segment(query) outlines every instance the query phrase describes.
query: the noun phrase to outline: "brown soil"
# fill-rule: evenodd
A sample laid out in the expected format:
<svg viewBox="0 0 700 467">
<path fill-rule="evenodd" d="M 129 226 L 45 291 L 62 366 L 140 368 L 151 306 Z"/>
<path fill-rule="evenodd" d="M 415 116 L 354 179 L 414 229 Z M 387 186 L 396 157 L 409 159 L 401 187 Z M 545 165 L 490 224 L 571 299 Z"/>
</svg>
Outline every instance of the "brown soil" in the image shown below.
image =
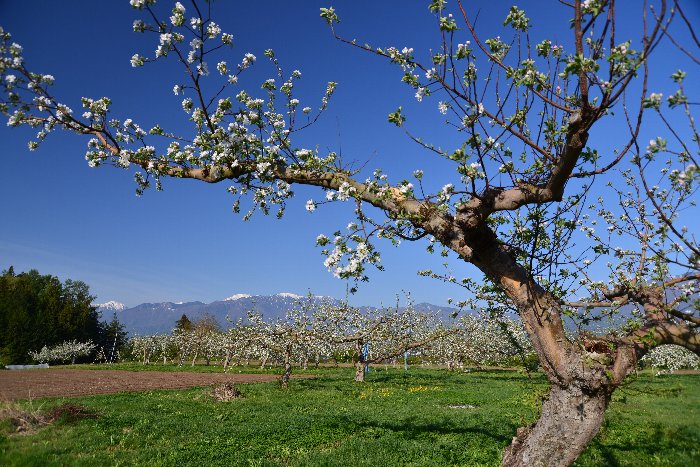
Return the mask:
<svg viewBox="0 0 700 467">
<path fill-rule="evenodd" d="M 182 388 L 211 385 L 219 383 L 246 383 L 275 381 L 279 376 L 268 374 L 235 374 L 180 372 L 99 370 L 55 369 L 35 369 L 31 370 L 10 370 L 0 371 L 0 400 L 35 399 L 45 397 L 69 397 L 86 395 Z"/>
</svg>

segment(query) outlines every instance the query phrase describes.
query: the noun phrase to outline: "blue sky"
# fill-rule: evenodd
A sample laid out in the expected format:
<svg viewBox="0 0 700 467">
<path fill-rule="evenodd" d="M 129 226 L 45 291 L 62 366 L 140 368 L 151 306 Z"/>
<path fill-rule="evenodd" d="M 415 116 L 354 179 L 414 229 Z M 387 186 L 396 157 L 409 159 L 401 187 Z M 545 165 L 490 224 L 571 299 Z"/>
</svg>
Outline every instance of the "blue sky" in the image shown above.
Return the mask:
<svg viewBox="0 0 700 467">
<path fill-rule="evenodd" d="M 41 272 L 86 281 L 99 302 L 117 300 L 132 306 L 142 302 L 199 300 L 207 302 L 237 293 L 270 294 L 285 291 L 344 297 L 346 285 L 325 270 L 319 248 L 313 245 L 318 233 L 331 234 L 352 220 L 351 205 L 324 206 L 311 215 L 303 207 L 310 197 L 323 198 L 316 189 L 298 188 L 283 220 L 257 215 L 247 223 L 231 211 L 233 199 L 226 191 L 227 184 L 207 185 L 187 180 L 165 180 L 165 192 L 150 191 L 137 199 L 132 172 L 108 167 L 89 169 L 84 159 L 86 138 L 62 133 L 52 134 L 38 151 L 30 153 L 25 144 L 33 132 L 1 126 L 3 169 L 0 173 L 0 198 L 4 200 L 0 229 L 0 269 L 12 265 L 18 270 L 36 268 Z M 249 50 L 260 58 L 248 77 L 251 90 L 272 73 L 261 52 L 272 47 L 287 71 L 298 68 L 304 75 L 297 89 L 303 104 L 317 105 L 327 81 L 338 81 L 338 89 L 321 121 L 300 136 L 297 144 L 342 152 L 344 158 L 384 169 L 396 182 L 420 168 L 435 174 L 429 183 L 439 186 L 459 179 L 387 121 L 387 114 L 403 104 L 409 113 L 413 129 L 443 145 L 459 147 L 459 138 L 442 124 L 435 99 L 418 105 L 410 88 L 400 83 L 401 72 L 386 62 L 335 41 L 317 13 L 327 2 L 214 2 L 214 20 L 234 36 L 235 46 L 226 58 L 234 64 Z M 157 63 L 135 70 L 128 61 L 135 52 L 152 55 L 157 43 L 155 37 L 132 33 L 130 24 L 140 15 L 124 1 L 0 2 L 0 23 L 24 49 L 29 69 L 55 75 L 54 95 L 77 110 L 80 97 L 111 97 L 115 116 L 133 118 L 146 128 L 157 122 L 169 129 L 186 131 L 187 121 L 171 88 L 179 79 L 173 63 Z M 413 47 L 418 51 L 439 45 L 439 33 L 424 1 L 346 1 L 334 3 L 342 19 L 340 30 L 344 36 L 379 46 Z M 425 254 L 423 243 L 403 244 L 398 249 L 383 244 L 384 272 L 374 272 L 351 301 L 357 304 L 391 304 L 402 291 L 410 292 L 415 300 L 445 305 L 448 297 L 460 297 L 460 289 L 415 275 L 418 269 L 439 268 L 445 258 Z M 537 10 L 542 1 L 519 3 L 532 15 L 536 33 L 561 41 L 569 40 L 565 11 Z M 478 24 L 486 35 L 496 35 L 511 2 L 483 2 Z M 473 274 L 473 267 L 453 261 L 451 266 L 456 277 Z M 661 58 L 673 71 L 674 51 Z M 601 130 L 596 136 L 605 141 L 613 130 Z M 172 3 L 159 2 L 161 11 L 169 12 Z M 545 31 L 536 29 L 538 24 L 547 24 Z"/>
</svg>

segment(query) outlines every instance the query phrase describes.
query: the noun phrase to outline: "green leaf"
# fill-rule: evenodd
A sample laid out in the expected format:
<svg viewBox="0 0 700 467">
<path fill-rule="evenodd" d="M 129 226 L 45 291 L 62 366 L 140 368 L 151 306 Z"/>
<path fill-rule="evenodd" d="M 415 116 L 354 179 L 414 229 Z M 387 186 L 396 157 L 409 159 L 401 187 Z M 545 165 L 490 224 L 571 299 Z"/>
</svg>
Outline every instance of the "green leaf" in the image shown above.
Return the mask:
<svg viewBox="0 0 700 467">
<path fill-rule="evenodd" d="M 406 119 L 401 113 L 402 111 L 402 107 L 400 106 L 394 113 L 390 113 L 388 116 L 388 120 L 390 123 L 394 123 L 397 127 L 401 127 L 403 123 L 404 123 Z"/>
<path fill-rule="evenodd" d="M 340 23 L 340 19 L 335 12 L 334 8 L 332 6 L 328 8 L 320 8 L 320 16 L 326 20 L 327 24 L 331 25 L 334 23 Z"/>
</svg>

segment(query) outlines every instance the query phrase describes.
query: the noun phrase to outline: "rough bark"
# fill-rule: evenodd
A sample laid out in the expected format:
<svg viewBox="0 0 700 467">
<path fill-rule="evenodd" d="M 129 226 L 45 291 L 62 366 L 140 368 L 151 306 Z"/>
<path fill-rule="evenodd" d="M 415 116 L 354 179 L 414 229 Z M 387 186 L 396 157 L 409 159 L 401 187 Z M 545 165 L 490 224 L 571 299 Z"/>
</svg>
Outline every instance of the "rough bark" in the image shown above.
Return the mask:
<svg viewBox="0 0 700 467">
<path fill-rule="evenodd" d="M 517 436 L 513 438 L 512 444 L 504 450 L 502 465 L 507 467 L 524 466 L 568 466 L 579 456 L 600 429 L 609 400 L 609 392 L 603 389 L 593 392 L 586 391 L 576 386 L 561 387 L 553 386 L 547 400 L 543 403 L 541 416 L 533 426 L 518 429 Z"/>
<path fill-rule="evenodd" d="M 364 359 L 359 358 L 355 363 L 355 381 L 358 382 L 364 382 L 365 380 L 365 364 Z"/>
<path fill-rule="evenodd" d="M 543 404 L 540 418 L 532 427 L 520 428 L 511 445 L 504 451 L 503 466 L 567 466 L 575 460 L 600 429 L 610 395 L 618 382 L 607 379 L 604 369 L 599 366 L 587 364 L 583 351 L 571 343 L 566 337 L 561 319 L 562 310 L 558 300 L 539 285 L 532 277 L 498 241 L 494 232 L 486 226 L 482 226 L 466 237 L 475 254 L 470 261 L 479 268 L 495 283 L 499 284 L 517 308 L 526 330 L 540 359 L 540 364 L 551 385 L 549 397 Z"/>
<path fill-rule="evenodd" d="M 366 362 L 365 355 L 363 352 L 363 343 L 358 340 L 355 343 L 355 382 L 365 382 L 365 370 Z"/>
<path fill-rule="evenodd" d="M 281 379 L 281 386 L 283 389 L 287 389 L 288 385 L 291 375 L 292 371 L 291 356 L 291 346 L 287 346 L 284 357 L 284 372 Z"/>
</svg>

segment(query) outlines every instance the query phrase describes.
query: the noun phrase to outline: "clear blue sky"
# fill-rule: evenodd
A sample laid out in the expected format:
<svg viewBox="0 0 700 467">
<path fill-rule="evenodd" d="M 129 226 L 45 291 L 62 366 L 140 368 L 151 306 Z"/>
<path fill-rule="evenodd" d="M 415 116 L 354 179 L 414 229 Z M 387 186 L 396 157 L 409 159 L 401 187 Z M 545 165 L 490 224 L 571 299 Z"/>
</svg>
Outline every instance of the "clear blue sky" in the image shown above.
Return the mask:
<svg viewBox="0 0 700 467">
<path fill-rule="evenodd" d="M 84 159 L 86 138 L 58 132 L 51 135 L 38 151 L 29 153 L 25 145 L 33 132 L 0 126 L 3 168 L 0 172 L 0 196 L 4 204 L 0 218 L 0 270 L 12 265 L 19 271 L 35 268 L 44 273 L 86 281 L 99 302 L 115 300 L 131 305 L 149 301 L 213 301 L 236 293 L 269 294 L 285 291 L 343 297 L 347 285 L 326 271 L 314 238 L 321 233 L 329 235 L 352 220 L 351 206 L 334 204 L 308 214 L 303 207 L 308 198 L 323 198 L 318 190 L 298 188 L 283 220 L 257 215 L 247 223 L 231 212 L 232 198 L 226 191 L 227 184 L 207 185 L 193 181 L 165 180 L 165 192 L 150 191 L 137 199 L 132 172 L 106 167 L 90 170 Z M 338 81 L 339 88 L 322 120 L 298 139 L 298 145 L 341 151 L 345 159 L 368 163 L 369 168 L 381 167 L 397 182 L 419 168 L 437 174 L 427 182 L 439 186 L 459 179 L 385 120 L 401 104 L 411 112 L 413 129 L 448 148 L 462 144 L 444 125 L 436 109 L 437 98 L 418 105 L 410 88 L 400 83 L 401 71 L 381 60 L 335 41 L 317 11 L 328 2 L 260 2 L 214 2 L 214 20 L 234 36 L 235 47 L 223 58 L 234 64 L 249 50 L 259 58 L 246 88 L 254 89 L 272 73 L 261 52 L 272 47 L 287 70 L 300 69 L 304 75 L 298 90 L 303 104 L 317 105 L 328 80 Z M 0 2 L 0 23 L 24 49 L 28 68 L 55 76 L 54 94 L 77 111 L 80 97 L 111 97 L 115 116 L 133 118 L 146 129 L 157 122 L 169 130 L 187 129 L 179 98 L 172 95 L 172 86 L 179 81 L 174 67 L 160 62 L 135 70 L 128 61 L 135 52 L 152 55 L 157 44 L 154 36 L 132 33 L 131 24 L 140 14 L 123 1 L 10 1 Z M 439 33 L 424 1 L 368 1 L 336 2 L 342 35 L 378 46 L 414 47 L 418 51 L 439 45 Z M 418 269 L 439 268 L 444 258 L 425 254 L 425 243 L 404 244 L 398 249 L 383 244 L 384 272 L 371 271 L 371 279 L 351 301 L 358 304 L 392 303 L 396 295 L 408 290 L 415 300 L 445 304 L 448 297 L 459 298 L 461 290 L 415 275 Z M 569 35 L 565 13 L 558 8 L 537 11 L 544 1 L 519 2 L 532 15 L 536 33 L 568 43 Z M 479 24 L 485 35 L 496 35 L 511 2 L 465 2 L 482 4 Z M 452 261 L 453 273 L 459 277 L 473 273 L 473 267 Z M 173 2 L 159 2 L 159 9 L 169 12 Z M 699 18 L 697 6 L 690 5 L 689 14 Z M 603 131 L 595 135 L 603 140 L 609 136 Z M 673 54 L 662 59 L 671 65 Z"/>
</svg>

